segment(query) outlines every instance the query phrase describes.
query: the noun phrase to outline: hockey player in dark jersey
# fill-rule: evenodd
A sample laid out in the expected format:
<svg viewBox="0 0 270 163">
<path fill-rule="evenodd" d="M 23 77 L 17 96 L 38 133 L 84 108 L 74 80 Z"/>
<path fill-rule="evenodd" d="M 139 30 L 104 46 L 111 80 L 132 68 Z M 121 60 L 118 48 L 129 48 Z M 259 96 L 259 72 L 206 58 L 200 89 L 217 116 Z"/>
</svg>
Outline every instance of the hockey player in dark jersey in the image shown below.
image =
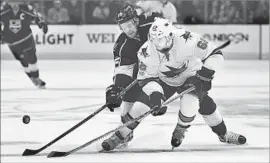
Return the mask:
<svg viewBox="0 0 270 163">
<path fill-rule="evenodd" d="M 114 79 L 114 84 L 110 85 L 106 90 L 106 103 L 109 104 L 108 107 L 112 112 L 117 106 L 118 108 L 121 104 L 121 122 L 125 123 L 127 119 L 125 117 L 126 114 L 133 105 L 136 100 L 136 95 L 141 88 L 138 84 L 134 86 L 124 95 L 122 99 L 116 98 L 117 93 L 127 86 L 137 77 L 138 67 L 138 63 L 137 52 L 142 45 L 147 41 L 149 28 L 151 27 L 151 25 L 155 18 L 161 15 L 157 13 L 145 13 L 139 16 L 137 14 L 134 8 L 129 5 L 118 12 L 116 20 L 121 30 L 123 31 L 118 38 L 114 46 L 113 52 L 115 64 Z M 134 137 L 132 132 L 122 143 L 129 141 Z"/>
<path fill-rule="evenodd" d="M 16 60 L 20 62 L 23 67 L 25 72 L 34 84 L 39 88 L 45 88 L 46 83 L 39 78 L 39 70 L 37 64 L 36 48 L 34 40 L 30 26 L 33 21 L 43 30 L 44 34 L 47 34 L 48 28 L 45 22 L 41 20 L 41 18 L 35 11 L 31 5 L 28 5 L 23 2 L 18 2 L 15 0 L 9 0 L 2 3 L 1 6 L 1 42 L 6 43 L 13 54 Z"/>
<path fill-rule="evenodd" d="M 115 108 L 120 106 L 121 110 L 121 123 L 125 123 L 133 118 L 127 114 L 131 108 L 136 100 L 136 96 L 141 89 L 138 85 L 134 87 L 123 96 L 123 98 L 117 98 L 117 94 L 122 90 L 136 78 L 137 72 L 137 67 L 136 67 L 138 60 L 137 56 L 137 52 L 142 44 L 144 44 L 148 37 L 149 28 L 157 15 L 153 14 L 148 14 L 148 17 L 144 14 L 139 16 L 136 13 L 135 9 L 130 6 L 128 6 L 120 11 L 117 16 L 117 22 L 123 32 L 119 37 L 115 44 L 114 48 L 115 70 L 114 79 L 114 83 L 106 89 L 106 103 L 109 104 L 108 107 L 112 112 Z M 211 128 L 213 132 L 217 134 L 221 142 L 224 142 L 234 144 L 243 144 L 246 142 L 246 138 L 241 135 L 228 131 L 222 117 L 216 108 L 216 105 L 212 98 L 206 92 L 204 97 L 201 99 L 199 112 L 203 117 L 205 121 Z M 133 135 L 132 131 L 127 137 L 123 137 L 119 131 L 118 131 L 109 138 L 102 142 L 102 146 L 105 151 L 112 150 L 118 146 L 124 144 L 132 139 Z M 162 107 L 159 111 L 154 113 L 154 116 L 166 114 L 167 107 Z M 133 127 L 131 124 L 129 127 Z"/>
</svg>

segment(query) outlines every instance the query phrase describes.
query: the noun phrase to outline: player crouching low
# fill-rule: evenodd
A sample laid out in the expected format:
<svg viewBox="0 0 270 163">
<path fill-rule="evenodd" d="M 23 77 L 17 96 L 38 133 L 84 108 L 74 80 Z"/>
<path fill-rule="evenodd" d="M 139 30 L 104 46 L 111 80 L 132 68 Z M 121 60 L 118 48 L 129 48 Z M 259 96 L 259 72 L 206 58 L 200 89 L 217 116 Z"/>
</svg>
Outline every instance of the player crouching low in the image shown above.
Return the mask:
<svg viewBox="0 0 270 163">
<path fill-rule="evenodd" d="M 47 33 L 48 29 L 47 25 L 42 21 L 40 17 L 35 11 L 31 5 L 28 5 L 23 2 L 21 2 L 14 0 L 9 0 L 1 4 L 1 42 L 7 43 L 9 48 L 13 54 L 16 60 L 20 61 L 20 62 L 23 67 L 25 72 L 34 84 L 36 86 L 39 88 L 45 88 L 46 83 L 39 78 L 39 70 L 37 64 L 37 60 L 35 43 L 30 26 L 33 20 L 38 26 L 38 27 L 42 29 L 45 35 Z"/>
<path fill-rule="evenodd" d="M 169 20 L 158 18 L 152 25 L 149 32 L 149 39 L 140 49 L 138 53 L 139 67 L 138 79 L 145 81 L 146 78 L 149 81 L 142 85 L 142 90 L 132 107 L 123 117 L 127 122 L 142 115 L 154 107 L 157 112 L 162 109 L 162 101 L 169 98 L 175 93 L 184 90 L 188 87 L 193 86 L 195 87 L 195 91 L 184 95 L 180 100 L 178 116 L 178 121 L 172 135 L 171 144 L 174 148 L 180 146 L 185 136 L 185 133 L 193 121 L 200 107 L 200 101 L 207 93 L 211 88 L 211 82 L 217 69 L 223 64 L 223 57 L 221 51 L 195 34 L 182 29 L 176 29 Z M 123 128 L 116 132 L 109 138 L 102 143 L 103 149 L 107 151 L 115 149 L 118 145 L 122 143 L 125 139 L 141 122 L 137 121 Z M 220 141 L 233 144 L 242 144 L 246 143 L 246 138 L 242 135 L 227 131 L 224 134 L 219 136 Z M 209 123 L 214 120 L 209 117 Z"/>
</svg>

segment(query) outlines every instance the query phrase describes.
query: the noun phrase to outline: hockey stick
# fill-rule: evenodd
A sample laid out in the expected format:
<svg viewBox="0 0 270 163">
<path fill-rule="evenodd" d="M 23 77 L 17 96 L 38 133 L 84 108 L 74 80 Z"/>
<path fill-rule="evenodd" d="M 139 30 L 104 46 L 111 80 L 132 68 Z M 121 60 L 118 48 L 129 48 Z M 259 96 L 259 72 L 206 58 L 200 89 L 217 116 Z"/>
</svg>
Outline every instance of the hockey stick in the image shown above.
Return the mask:
<svg viewBox="0 0 270 163">
<path fill-rule="evenodd" d="M 127 126 L 136 121 L 141 120 L 148 116 L 150 114 L 155 110 L 155 107 L 154 107 L 147 112 L 138 117 L 133 119 L 134 120 L 129 121 L 126 123 L 104 134 L 94 139 L 93 139 L 86 143 L 82 145 L 67 152 L 51 151 L 53 152 L 49 153 L 47 157 L 49 158 L 52 157 L 62 157 L 67 156 L 76 152 L 80 150 L 105 137 L 112 133 L 113 133 Z M 177 99 L 185 94 L 190 92 L 194 90 L 196 88 L 192 87 L 190 88 L 189 88 L 180 93 L 173 96 L 164 102 L 162 105 L 167 105 L 173 101 Z"/>
<path fill-rule="evenodd" d="M 71 128 L 53 140 L 47 144 L 40 148 L 35 150 L 31 149 L 25 149 L 25 150 L 22 155 L 23 156 L 27 156 L 34 155 L 40 152 L 53 144 L 64 137 L 77 128 L 95 116 L 100 112 L 106 108 L 107 106 L 107 104 L 104 104 L 103 106 L 98 109 L 93 113 L 91 114 L 87 117 Z M 118 96 L 118 97 L 122 96 L 131 88 L 136 84 L 138 83 L 138 80 L 136 79 L 131 83 L 122 91 L 120 93 Z"/>
<path fill-rule="evenodd" d="M 212 54 L 213 54 L 219 50 L 220 50 L 230 45 L 231 44 L 231 40 L 227 40 L 227 41 L 219 46 L 215 49 L 213 50 Z"/>
</svg>

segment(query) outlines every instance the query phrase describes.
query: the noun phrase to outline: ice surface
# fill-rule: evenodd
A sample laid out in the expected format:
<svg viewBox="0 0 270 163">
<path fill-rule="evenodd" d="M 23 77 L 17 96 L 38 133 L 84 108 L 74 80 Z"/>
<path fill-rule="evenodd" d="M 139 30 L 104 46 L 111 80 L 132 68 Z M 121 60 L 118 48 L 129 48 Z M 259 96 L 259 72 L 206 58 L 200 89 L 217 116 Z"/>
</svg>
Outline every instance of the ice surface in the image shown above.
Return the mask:
<svg viewBox="0 0 270 163">
<path fill-rule="evenodd" d="M 49 158 L 45 157 L 51 150 L 67 151 L 80 145 L 116 127 L 119 122 L 119 111 L 111 112 L 105 110 L 63 139 L 42 152 L 38 156 L 28 157 L 21 157 L 22 152 L 27 148 L 37 149 L 58 136 L 100 107 L 104 102 L 104 89 L 112 83 L 113 62 L 108 60 L 78 60 L 74 61 L 42 60 L 39 63 L 41 78 L 47 82 L 47 90 L 38 90 L 32 84 L 16 61 L 2 61 L 1 66 L 1 162 L 239 162 L 269 162 L 269 65 L 267 61 L 226 61 L 224 70 L 217 74 L 214 83 L 214 87 L 210 94 L 216 101 L 227 125 L 228 129 L 245 135 L 248 141 L 247 145 L 239 146 L 229 145 L 220 143 L 217 137 L 203 121 L 199 114 L 193 125 L 187 133 L 183 145 L 171 152 L 170 145 L 171 134 L 175 126 L 177 119 L 178 105 L 177 101 L 169 105 L 169 110 L 167 114 L 161 117 L 147 117 L 136 130 L 134 134 L 135 137 L 127 149 L 121 149 L 111 153 L 98 153 L 101 141 L 65 158 Z M 27 125 L 22 123 L 22 117 L 26 114 L 31 117 L 31 122 Z"/>
</svg>

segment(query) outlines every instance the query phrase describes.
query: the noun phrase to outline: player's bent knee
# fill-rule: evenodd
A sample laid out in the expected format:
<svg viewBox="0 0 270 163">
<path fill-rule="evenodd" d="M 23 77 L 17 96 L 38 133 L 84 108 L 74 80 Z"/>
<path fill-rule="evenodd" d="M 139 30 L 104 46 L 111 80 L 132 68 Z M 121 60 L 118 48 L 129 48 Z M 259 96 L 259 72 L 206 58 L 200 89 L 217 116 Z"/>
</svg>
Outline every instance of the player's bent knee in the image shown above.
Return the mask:
<svg viewBox="0 0 270 163">
<path fill-rule="evenodd" d="M 132 107 L 134 103 L 135 102 L 132 102 L 122 101 L 120 108 L 121 108 L 121 116 L 125 116 L 124 115 L 129 112 Z"/>
<path fill-rule="evenodd" d="M 197 114 L 199 107 L 199 100 L 197 96 L 192 94 L 187 94 L 183 95 L 183 96 L 180 101 L 180 109 L 182 114 L 187 117 L 192 117 Z"/>
<path fill-rule="evenodd" d="M 26 54 L 24 55 L 27 56 L 27 59 L 29 63 L 33 64 L 37 62 L 37 58 L 36 51 L 34 47 L 30 47 L 32 48 L 27 49 L 22 53 Z"/>
<path fill-rule="evenodd" d="M 199 113 L 202 115 L 210 115 L 215 112 L 216 108 L 216 105 L 212 98 L 207 95 L 201 100 L 200 105 Z"/>
<path fill-rule="evenodd" d="M 38 63 L 37 62 L 37 57 L 35 53 L 31 53 L 31 55 L 28 55 L 28 59 L 29 63 L 34 64 Z"/>
<path fill-rule="evenodd" d="M 189 126 L 191 122 L 195 119 L 197 111 L 198 111 L 199 107 L 199 100 L 197 96 L 193 94 L 184 94 L 180 101 L 180 108 L 178 116 L 178 123 L 182 125 L 183 126 Z"/>
<path fill-rule="evenodd" d="M 147 105 L 141 102 L 135 102 L 133 106 L 129 112 L 130 115 L 134 118 L 138 117 L 150 110 L 150 107 Z"/>
</svg>

